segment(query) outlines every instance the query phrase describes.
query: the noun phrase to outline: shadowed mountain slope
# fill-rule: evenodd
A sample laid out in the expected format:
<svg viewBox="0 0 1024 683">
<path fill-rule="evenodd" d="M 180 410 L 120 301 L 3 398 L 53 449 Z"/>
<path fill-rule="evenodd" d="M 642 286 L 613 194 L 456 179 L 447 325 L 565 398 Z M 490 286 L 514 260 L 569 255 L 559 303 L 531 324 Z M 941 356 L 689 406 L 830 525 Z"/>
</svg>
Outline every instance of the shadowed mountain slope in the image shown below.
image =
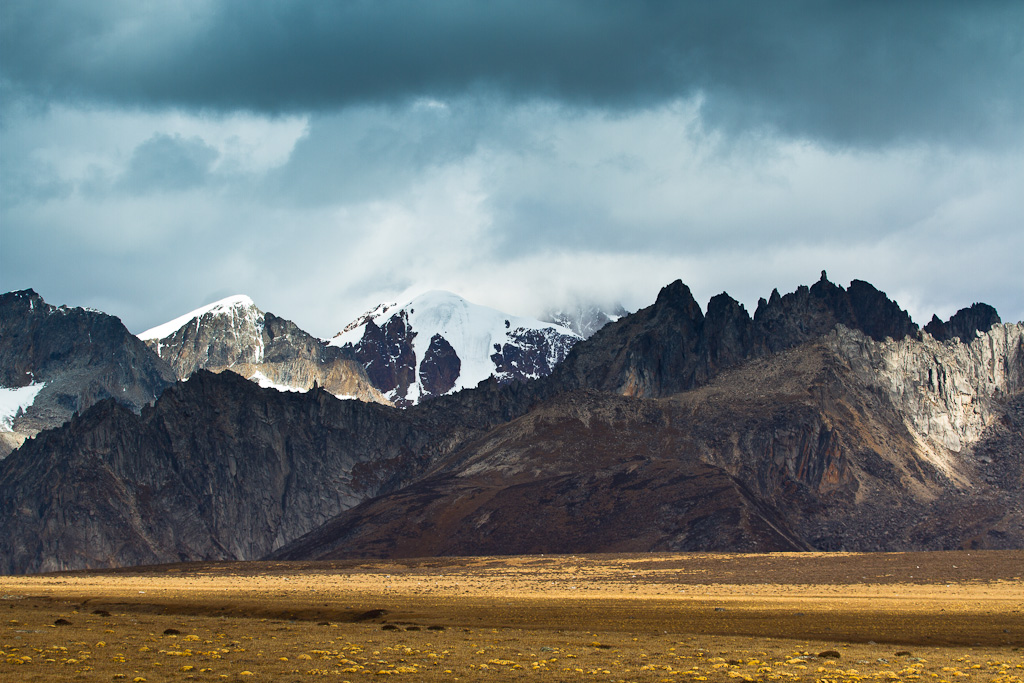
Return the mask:
<svg viewBox="0 0 1024 683">
<path fill-rule="evenodd" d="M 235 374 L 199 371 L 189 381 L 167 389 L 155 405 L 137 415 L 111 401 L 101 402 L 63 428 L 42 433 L 13 453 L 0 468 L 0 571 L 19 572 L 205 559 L 252 559 L 265 554 L 369 496 L 387 491 L 412 476 L 434 457 L 438 439 L 428 424 L 414 424 L 402 411 L 357 401 L 341 401 L 321 390 L 301 394 L 263 389 Z"/>
<path fill-rule="evenodd" d="M 947 341 L 955 338 L 965 343 L 969 343 L 976 338 L 979 333 L 985 333 L 995 325 L 1001 322 L 999 315 L 992 306 L 982 303 L 975 303 L 970 307 L 958 310 L 947 322 L 942 322 L 938 317 L 933 315 L 932 319 L 923 329 L 939 341 Z"/>
</svg>

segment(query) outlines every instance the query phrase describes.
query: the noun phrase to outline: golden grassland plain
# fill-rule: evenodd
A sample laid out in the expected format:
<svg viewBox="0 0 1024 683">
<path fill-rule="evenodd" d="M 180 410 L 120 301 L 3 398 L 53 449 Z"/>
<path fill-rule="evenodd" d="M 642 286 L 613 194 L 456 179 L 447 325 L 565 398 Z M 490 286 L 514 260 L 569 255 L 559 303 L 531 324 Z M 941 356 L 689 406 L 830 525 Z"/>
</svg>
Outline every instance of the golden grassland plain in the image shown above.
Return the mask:
<svg viewBox="0 0 1024 683">
<path fill-rule="evenodd" d="M 411 681 L 779 681 L 828 682 L 877 680 L 949 683 L 1021 683 L 1024 677 L 1024 551 L 959 551 L 936 553 L 659 554 L 446 558 L 408 560 L 280 563 L 203 563 L 0 578 L 0 681 L 13 681 L 362 681 L 394 678 Z"/>
</svg>

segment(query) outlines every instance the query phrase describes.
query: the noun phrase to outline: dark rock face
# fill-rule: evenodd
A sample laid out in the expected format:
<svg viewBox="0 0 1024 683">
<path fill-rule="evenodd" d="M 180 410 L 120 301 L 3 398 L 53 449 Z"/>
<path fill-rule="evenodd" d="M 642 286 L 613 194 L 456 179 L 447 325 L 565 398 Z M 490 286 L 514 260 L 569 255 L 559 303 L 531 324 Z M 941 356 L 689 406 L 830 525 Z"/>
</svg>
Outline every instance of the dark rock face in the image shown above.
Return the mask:
<svg viewBox="0 0 1024 683">
<path fill-rule="evenodd" d="M 441 555 L 571 552 L 632 552 L 656 550 L 739 549 L 758 551 L 806 549 L 776 512 L 759 504 L 744 485 L 719 467 L 701 461 L 694 449 L 684 446 L 682 436 L 662 407 L 640 400 L 583 392 L 565 395 L 488 434 L 484 442 L 470 442 L 450 456 L 431 475 L 395 493 L 368 501 L 273 555 L 274 559 L 358 557 L 405 557 Z"/>
<path fill-rule="evenodd" d="M 83 411 L 101 400 L 111 398 L 135 411 L 154 401 L 175 379 L 172 369 L 126 329 L 118 318 L 97 311 L 48 305 L 35 291 L 26 290 L 0 295 L 0 386 L 17 388 L 39 381 L 46 384 L 24 415 L 15 419 L 13 429 L 28 435 L 63 424 L 76 412 Z"/>
<path fill-rule="evenodd" d="M 943 322 L 933 315 L 932 319 L 923 329 L 939 341 L 947 341 L 955 338 L 959 339 L 964 343 L 968 343 L 977 337 L 978 333 L 988 332 L 994 325 L 1002 322 L 996 310 L 990 305 L 982 303 L 975 303 L 971 307 L 961 309 L 947 321 Z"/>
<path fill-rule="evenodd" d="M 367 320 L 362 340 L 352 348 L 353 355 L 364 367 L 373 384 L 386 394 L 405 396 L 416 378 L 416 359 L 413 349 L 412 342 L 417 333 L 409 325 L 408 316 L 404 311 L 388 319 L 382 327 L 378 327 L 373 319 Z"/>
<path fill-rule="evenodd" d="M 367 501 L 274 553 L 272 559 L 321 559 L 515 553 L 711 550 L 901 550 L 955 547 L 1019 547 L 1024 545 L 1024 511 L 1016 486 L 986 484 L 983 477 L 968 497 L 922 453 L 894 406 L 858 375 L 830 344 L 812 343 L 724 374 L 702 388 L 657 401 L 585 391 L 560 394 L 454 451 L 422 478 L 399 490 Z M 1020 415 L 998 436 L 1020 445 Z M 1018 462 L 1006 478 L 1019 483 L 1024 463 Z"/>
<path fill-rule="evenodd" d="M 545 330 L 519 328 L 508 332 L 509 341 L 500 345 L 490 357 L 495 367 L 495 375 L 499 382 L 504 382 L 548 376 L 564 357 L 568 349 L 575 341 Z"/>
<path fill-rule="evenodd" d="M 846 325 L 852 329 L 859 329 L 876 341 L 882 341 L 887 338 L 899 339 L 916 334 L 917 328 L 906 311 L 899 308 L 897 304 L 870 284 L 860 280 L 852 280 L 847 292 L 852 310 L 854 324 Z"/>
<path fill-rule="evenodd" d="M 432 339 L 421 363 L 419 372 L 424 390 L 430 394 L 439 395 L 445 394 L 455 387 L 461 370 L 461 360 L 449 342 L 439 334 L 435 334 Z"/>
<path fill-rule="evenodd" d="M 447 292 L 428 292 L 403 306 L 381 305 L 351 323 L 332 343 L 350 351 L 365 367 L 370 378 L 395 405 L 405 407 L 452 392 L 473 387 L 493 376 L 500 384 L 534 379 L 548 375 L 579 339 L 569 331 L 539 321 L 507 315 L 493 309 L 475 305 Z"/>
<path fill-rule="evenodd" d="M 751 320 L 744 307 L 723 292 L 709 301 L 707 314 L 704 320 L 699 348 L 699 353 L 708 377 L 713 376 L 724 369 L 733 366 L 749 355 L 754 343 L 755 331 Z"/>
<path fill-rule="evenodd" d="M 670 394 L 696 385 L 703 370 L 697 353 L 704 317 L 688 287 L 678 280 L 661 290 L 655 304 L 599 331 L 583 346 L 578 346 L 556 371 L 557 381 L 571 387 L 584 387 L 631 396 L 653 396 Z"/>
<path fill-rule="evenodd" d="M 853 280 L 848 291 L 828 281 L 823 270 L 821 279 L 811 287 L 800 286 L 795 292 L 780 297 L 776 290 L 768 301 L 760 300 L 754 319 L 759 345 L 771 352 L 784 350 L 818 337 L 826 333 L 838 324 L 861 331 L 878 342 L 888 338 L 899 339 L 916 333 L 917 327 L 906 312 L 884 294 L 865 281 Z"/>
</svg>

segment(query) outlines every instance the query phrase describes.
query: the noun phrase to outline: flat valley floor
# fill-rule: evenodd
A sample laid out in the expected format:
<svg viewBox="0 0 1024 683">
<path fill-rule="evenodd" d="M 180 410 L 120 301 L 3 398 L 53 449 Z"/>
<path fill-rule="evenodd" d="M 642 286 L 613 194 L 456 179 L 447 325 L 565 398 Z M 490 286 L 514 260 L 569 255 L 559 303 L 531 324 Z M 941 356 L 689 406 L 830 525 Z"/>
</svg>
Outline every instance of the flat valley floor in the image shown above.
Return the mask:
<svg viewBox="0 0 1024 683">
<path fill-rule="evenodd" d="M 863 680 L 1020 683 L 1024 677 L 1024 551 L 961 551 L 925 553 L 659 554 L 447 558 L 407 560 L 281 563 L 207 563 L 0 578 L 0 681 L 362 681 L 394 678 L 411 681 L 859 681 Z"/>
</svg>

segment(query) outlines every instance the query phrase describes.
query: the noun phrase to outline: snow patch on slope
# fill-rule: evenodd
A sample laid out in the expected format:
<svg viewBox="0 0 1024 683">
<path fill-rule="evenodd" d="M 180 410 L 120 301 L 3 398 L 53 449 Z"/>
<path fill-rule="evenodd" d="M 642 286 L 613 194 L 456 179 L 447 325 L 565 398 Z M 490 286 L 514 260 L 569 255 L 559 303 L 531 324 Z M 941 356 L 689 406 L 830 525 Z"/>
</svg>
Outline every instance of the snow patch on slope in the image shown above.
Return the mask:
<svg viewBox="0 0 1024 683">
<path fill-rule="evenodd" d="M 260 371 L 257 371 L 247 379 L 254 381 L 262 388 L 270 388 L 282 392 L 307 393 L 309 389 L 290 385 L 281 384 L 273 381 Z M 337 398 L 341 400 L 360 400 L 357 396 L 346 394 L 332 394 Z"/>
<path fill-rule="evenodd" d="M 280 384 L 273 381 L 260 371 L 256 371 L 253 375 L 248 378 L 250 381 L 254 381 L 262 388 L 272 388 L 279 391 L 285 392 L 306 393 L 308 389 L 289 385 Z"/>
<path fill-rule="evenodd" d="M 234 295 L 202 307 L 138 334 L 138 338 L 144 341 L 162 339 L 171 335 L 188 323 L 209 313 L 215 315 L 228 315 L 235 314 L 235 309 L 255 307 L 253 300 L 245 295 Z"/>
<path fill-rule="evenodd" d="M 10 388 L 0 387 L 0 429 L 10 431 L 13 426 L 13 421 L 20 411 L 25 411 L 33 404 L 37 395 L 45 386 L 45 382 L 40 383 L 33 383 L 27 386 L 16 388 Z"/>
</svg>

